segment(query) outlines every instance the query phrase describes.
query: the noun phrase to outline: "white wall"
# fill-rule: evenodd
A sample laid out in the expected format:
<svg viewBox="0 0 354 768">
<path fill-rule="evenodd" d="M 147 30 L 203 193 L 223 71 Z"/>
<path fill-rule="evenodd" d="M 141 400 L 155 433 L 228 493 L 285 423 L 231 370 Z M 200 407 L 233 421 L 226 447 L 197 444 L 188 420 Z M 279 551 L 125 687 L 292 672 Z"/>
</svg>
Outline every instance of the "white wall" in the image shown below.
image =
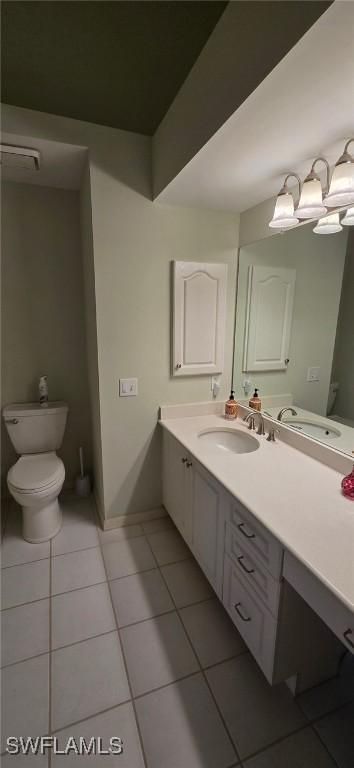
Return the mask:
<svg viewBox="0 0 354 768">
<path fill-rule="evenodd" d="M 323 415 L 326 413 L 341 289 L 348 232 L 325 237 L 314 234 L 310 224 L 286 233 L 266 238 L 240 249 L 235 349 L 234 383 L 237 393 L 243 396 L 242 383 L 245 377 L 242 371 L 248 273 L 249 264 L 279 266 L 296 269 L 296 283 L 292 330 L 289 354 L 290 361 L 286 371 L 261 372 L 250 372 L 249 377 L 253 385 L 259 387 L 261 395 L 292 393 L 298 406 Z M 307 382 L 307 368 L 311 366 L 320 366 L 320 382 Z M 262 225 L 259 219 L 255 231 L 259 232 Z"/>
<path fill-rule="evenodd" d="M 333 382 L 337 380 L 340 386 L 333 411 L 340 416 L 354 421 L 354 327 L 353 312 L 354 290 L 354 231 L 349 231 L 348 243 L 345 266 L 335 348 L 332 378 Z"/>
<path fill-rule="evenodd" d="M 89 151 L 98 361 L 99 401 L 94 418 L 94 433 L 100 430 L 102 447 L 101 511 L 107 518 L 146 511 L 161 504 L 161 471 L 160 434 L 157 425 L 159 404 L 211 399 L 210 377 L 170 378 L 170 264 L 173 259 L 224 262 L 229 265 L 225 366 L 220 397 L 227 397 L 231 379 L 236 263 L 238 239 L 238 216 L 230 214 L 162 206 L 151 202 L 151 141 L 143 136 L 13 107 L 3 107 L 4 130 L 17 136 L 35 136 L 89 147 Z M 118 399 L 118 379 L 132 376 L 139 377 L 139 397 Z M 87 219 L 88 208 L 87 193 L 83 193 Z M 94 451 L 100 465 L 99 446 Z"/>
<path fill-rule="evenodd" d="M 88 397 L 83 300 L 83 283 L 80 236 L 79 201 L 78 193 L 36 186 L 7 182 L 3 184 L 2 201 L 2 405 L 14 402 L 38 401 L 38 377 L 47 374 L 50 400 L 62 399 L 68 402 L 70 410 L 62 448 L 59 452 L 66 466 L 66 482 L 72 482 L 78 471 L 78 447 L 83 444 L 89 464 L 91 460 L 91 423 Z M 2 467 L 3 481 L 9 466 L 17 459 L 2 423 L 3 448 Z"/>
</svg>

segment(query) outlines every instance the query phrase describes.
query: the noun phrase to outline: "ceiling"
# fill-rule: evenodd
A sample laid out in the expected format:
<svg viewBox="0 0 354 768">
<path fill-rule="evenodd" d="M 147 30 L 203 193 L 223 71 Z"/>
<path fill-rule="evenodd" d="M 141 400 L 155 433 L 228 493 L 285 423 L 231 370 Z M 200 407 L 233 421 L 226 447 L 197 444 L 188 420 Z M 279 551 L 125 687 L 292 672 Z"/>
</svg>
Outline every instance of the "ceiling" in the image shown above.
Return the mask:
<svg viewBox="0 0 354 768">
<path fill-rule="evenodd" d="M 312 160 L 319 154 L 324 154 L 331 163 L 335 162 L 343 148 L 345 139 L 354 135 L 354 2 L 343 2 L 336 0 L 282 60 L 156 199 L 162 202 L 190 206 L 233 211 L 243 211 L 277 194 L 284 173 L 292 169 L 306 176 Z"/>
<path fill-rule="evenodd" d="M 154 133 L 226 7 L 228 2 L 170 0 L 116 1 L 45 2 L 12 0 L 2 4 L 2 101 L 14 105 L 150 135 Z"/>
</svg>

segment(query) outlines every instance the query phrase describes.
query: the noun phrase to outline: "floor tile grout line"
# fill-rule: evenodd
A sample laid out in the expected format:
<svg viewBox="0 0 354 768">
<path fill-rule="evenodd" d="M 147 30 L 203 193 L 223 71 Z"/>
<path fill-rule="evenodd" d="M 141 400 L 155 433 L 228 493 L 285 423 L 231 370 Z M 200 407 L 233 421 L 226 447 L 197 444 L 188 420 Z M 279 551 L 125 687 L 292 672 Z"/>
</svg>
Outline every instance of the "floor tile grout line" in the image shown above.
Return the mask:
<svg viewBox="0 0 354 768">
<path fill-rule="evenodd" d="M 49 556 L 45 556 L 47 557 L 38 558 L 34 560 L 26 561 L 15 563 L 13 563 L 9 565 L 2 565 L 1 568 L 1 572 L 7 570 L 14 568 L 32 564 L 33 563 L 43 562 L 45 560 L 50 560 Z"/>
<path fill-rule="evenodd" d="M 31 605 L 35 603 L 42 602 L 46 600 L 50 600 L 50 598 L 54 598 L 68 594 L 72 594 L 73 592 L 77 592 L 104 584 L 108 582 L 105 580 L 101 580 L 101 581 L 75 588 L 66 590 L 61 592 L 54 592 L 43 597 L 34 600 L 30 600 L 26 602 L 18 604 L 1 609 L 1 613 L 26 606 L 27 605 Z M 50 565 L 50 572 L 52 569 Z"/>
<path fill-rule="evenodd" d="M 0 612 L 0 616 L 8 612 L 16 609 L 25 607 L 25 606 L 47 601 L 49 602 L 50 598 L 49 592 L 46 596 L 38 598 L 34 600 L 30 600 L 26 602 L 6 607 L 7 608 L 2 608 Z"/>
<path fill-rule="evenodd" d="M 143 761 L 145 768 L 148 768 L 147 758 L 139 722 L 138 720 L 136 708 L 134 701 L 132 687 L 128 670 L 128 667 L 120 634 L 120 630 L 118 626 L 117 616 L 115 610 L 113 598 L 107 572 L 106 564 L 104 560 L 103 547 L 100 540 L 101 553 L 103 560 L 108 583 L 108 587 L 112 609 L 117 631 L 119 643 L 129 691 L 131 698 L 132 705 L 135 721 L 140 743 L 140 745 Z M 97 510 L 95 507 L 95 512 L 96 528 L 98 517 Z"/>
<path fill-rule="evenodd" d="M 309 726 L 314 734 L 318 739 L 325 750 L 333 762 L 335 767 L 337 768 L 341 768 L 340 764 L 338 762 L 332 753 L 327 745 L 323 740 L 321 736 L 316 730 L 313 725 L 312 723 L 310 726 Z"/>
<path fill-rule="evenodd" d="M 121 707 L 128 705 L 132 705 L 132 699 L 129 698 L 122 701 L 104 709 L 87 716 L 61 726 L 61 727 L 54 729 L 53 730 L 51 735 L 59 734 L 66 730 L 81 724 L 112 711 Z"/>
<path fill-rule="evenodd" d="M 242 760 L 246 762 L 257 757 L 267 751 L 290 738 L 307 729 L 311 729 L 311 725 L 308 723 L 303 724 L 303 725 L 291 730 L 290 732 L 272 741 L 266 746 L 259 749 L 253 752 L 242 758 Z M 328 755 L 330 753 L 327 748 Z M 334 759 L 331 754 L 332 759 Z"/>
<path fill-rule="evenodd" d="M 96 544 L 87 547 L 83 547 L 76 549 L 63 552 L 32 560 L 15 563 L 8 565 L 1 565 L 1 571 L 8 570 L 10 569 L 44 561 L 45 560 L 53 559 L 66 556 L 73 554 L 77 554 L 91 549 L 100 549 L 100 544 Z M 130 539 L 122 539 L 122 541 L 126 541 Z M 130 537 L 133 538 L 138 538 L 136 537 Z"/>
<path fill-rule="evenodd" d="M 127 624 L 119 625 L 120 630 L 122 630 L 138 624 L 144 623 L 146 622 L 167 614 L 176 613 L 176 608 L 174 604 L 173 607 L 169 609 L 160 612 L 139 620 L 131 622 Z M 207 599 L 193 603 L 189 605 L 183 607 L 192 607 L 208 601 L 214 598 L 207 598 Z"/>
<path fill-rule="evenodd" d="M 32 656 L 26 657 L 2 666 L 1 669 L 6 669 L 15 665 L 20 664 L 27 661 L 54 653 L 73 646 L 76 646 L 89 641 L 110 634 L 114 634 L 118 630 L 114 629 L 99 634 L 90 636 L 77 641 L 72 642 L 65 645 L 59 646 L 43 652 Z"/>
<path fill-rule="evenodd" d="M 162 572 L 159 566 L 160 574 L 164 582 L 172 600 L 176 607 L 177 615 L 178 615 L 186 636 L 188 642 L 192 650 L 197 662 L 199 666 L 199 672 L 195 674 L 202 674 L 203 679 L 209 691 L 213 701 L 222 723 L 223 723 L 225 731 L 229 739 L 230 743 L 234 750 L 238 762 L 240 762 L 240 757 L 236 746 L 227 727 L 224 719 L 218 705 L 207 681 L 200 660 L 196 651 L 193 646 L 180 613 L 180 610 L 177 606 L 175 601 Z M 147 538 L 148 543 L 151 549 L 150 543 Z"/>
</svg>

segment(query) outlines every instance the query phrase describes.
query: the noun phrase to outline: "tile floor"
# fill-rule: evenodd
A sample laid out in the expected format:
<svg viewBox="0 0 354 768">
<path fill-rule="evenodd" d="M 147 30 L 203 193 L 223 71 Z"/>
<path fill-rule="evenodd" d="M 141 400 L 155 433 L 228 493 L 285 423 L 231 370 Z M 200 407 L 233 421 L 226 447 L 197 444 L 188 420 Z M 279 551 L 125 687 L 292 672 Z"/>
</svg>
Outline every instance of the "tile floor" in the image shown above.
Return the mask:
<svg viewBox="0 0 354 768">
<path fill-rule="evenodd" d="M 354 658 L 344 658 L 341 676 L 310 691 L 294 700 L 285 685 L 270 688 L 169 518 L 104 533 L 96 526 L 93 501 L 66 498 L 63 502 L 64 528 L 50 544 L 32 545 L 21 539 L 19 510 L 14 504 L 7 513 L 2 551 L 2 753 L 7 735 L 57 735 L 61 747 L 69 737 L 119 736 L 124 740 L 122 756 L 86 758 L 50 756 L 50 763 L 58 768 L 61 761 L 69 768 L 79 760 L 97 765 L 108 761 L 120 768 L 293 768 L 354 768 Z M 19 757 L 3 756 L 4 767 L 47 768 L 47 757 Z"/>
</svg>

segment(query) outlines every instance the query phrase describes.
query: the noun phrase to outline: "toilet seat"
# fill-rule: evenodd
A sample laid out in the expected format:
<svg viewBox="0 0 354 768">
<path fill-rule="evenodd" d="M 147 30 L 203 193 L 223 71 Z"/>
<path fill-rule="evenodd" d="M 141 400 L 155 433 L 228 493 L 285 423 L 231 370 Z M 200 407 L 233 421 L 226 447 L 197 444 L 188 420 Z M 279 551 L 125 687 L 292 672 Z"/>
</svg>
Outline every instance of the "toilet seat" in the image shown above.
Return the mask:
<svg viewBox="0 0 354 768">
<path fill-rule="evenodd" d="M 28 454 L 21 456 L 15 464 L 10 469 L 7 477 L 9 489 L 13 489 L 19 493 L 24 494 L 33 494 L 48 491 L 59 483 L 62 482 L 65 476 L 65 470 L 62 460 L 57 456 L 55 452 L 35 454 Z"/>
</svg>

